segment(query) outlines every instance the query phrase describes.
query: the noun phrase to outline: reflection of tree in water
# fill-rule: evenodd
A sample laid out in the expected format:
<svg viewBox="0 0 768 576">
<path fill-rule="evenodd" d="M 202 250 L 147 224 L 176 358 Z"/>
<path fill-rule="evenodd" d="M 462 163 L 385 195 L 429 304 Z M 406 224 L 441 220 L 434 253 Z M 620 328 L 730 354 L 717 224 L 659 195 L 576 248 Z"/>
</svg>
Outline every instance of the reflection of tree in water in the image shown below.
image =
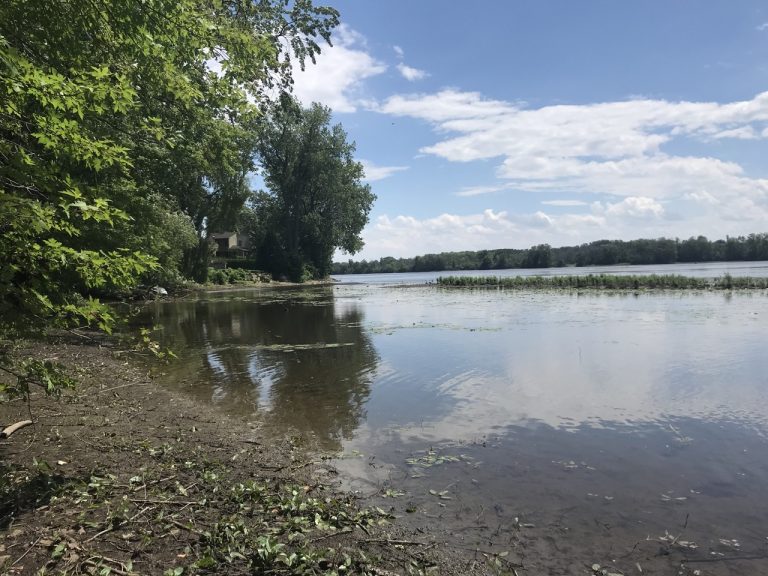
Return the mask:
<svg viewBox="0 0 768 576">
<path fill-rule="evenodd" d="M 315 434 L 320 441 L 337 449 L 340 440 L 351 436 L 365 414 L 364 407 L 370 392 L 371 375 L 378 361 L 372 342 L 362 329 L 363 313 L 358 307 L 339 307 L 330 288 L 273 292 L 254 298 L 231 298 L 216 300 L 160 304 L 153 309 L 155 325 L 162 326 L 163 344 L 181 352 L 181 359 L 168 367 L 168 379 L 173 386 L 186 388 L 202 400 L 213 402 L 228 411 L 244 414 L 262 410 L 270 423 L 292 426 Z M 292 349 L 292 345 L 350 344 L 331 348 Z"/>
</svg>

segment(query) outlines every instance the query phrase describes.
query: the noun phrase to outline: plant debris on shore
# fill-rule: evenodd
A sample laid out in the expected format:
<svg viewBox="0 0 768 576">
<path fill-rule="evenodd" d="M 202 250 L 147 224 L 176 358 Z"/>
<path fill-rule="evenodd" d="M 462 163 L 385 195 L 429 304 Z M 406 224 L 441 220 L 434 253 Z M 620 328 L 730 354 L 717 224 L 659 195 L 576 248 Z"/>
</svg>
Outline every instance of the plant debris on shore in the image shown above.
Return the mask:
<svg viewBox="0 0 768 576">
<path fill-rule="evenodd" d="M 0 572 L 4 574 L 162 574 L 172 576 L 187 574 L 417 574 L 442 573 L 485 573 L 485 565 L 458 561 L 427 534 L 410 533 L 382 508 L 362 506 L 355 496 L 333 488 L 333 471 L 314 467 L 300 438 L 277 438 L 247 422 L 233 419 L 155 386 L 143 364 L 95 345 L 37 345 L 35 352 L 75 369 L 80 384 L 57 400 L 33 392 L 30 407 L 19 400 L 0 404 L 0 422 L 7 424 L 33 416 L 35 423 L 0 443 L 2 475 L 0 482 Z"/>
</svg>

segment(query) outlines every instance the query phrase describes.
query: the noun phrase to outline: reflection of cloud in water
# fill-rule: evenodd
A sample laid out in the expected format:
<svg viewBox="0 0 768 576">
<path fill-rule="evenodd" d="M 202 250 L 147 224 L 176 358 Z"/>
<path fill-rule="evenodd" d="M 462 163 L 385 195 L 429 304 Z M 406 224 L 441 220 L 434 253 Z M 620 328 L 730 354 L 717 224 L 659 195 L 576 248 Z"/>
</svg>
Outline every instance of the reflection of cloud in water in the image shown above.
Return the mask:
<svg viewBox="0 0 768 576">
<path fill-rule="evenodd" d="M 251 354 L 248 363 L 247 370 L 252 382 L 259 390 L 258 408 L 267 412 L 272 406 L 271 393 L 274 381 L 280 377 L 277 366 L 263 366 L 260 358 L 258 354 Z"/>
<path fill-rule="evenodd" d="M 206 354 L 206 360 L 208 365 L 214 373 L 218 375 L 225 376 L 227 372 L 225 368 L 218 355 L 214 352 L 209 350 Z"/>
<path fill-rule="evenodd" d="M 342 438 L 349 438 L 366 414 L 365 409 L 378 358 L 370 339 L 363 328 L 364 322 L 362 307 L 356 302 L 346 302 L 337 306 L 330 288 L 307 288 L 216 295 L 205 301 L 180 301 L 157 303 L 147 310 L 152 314 L 154 323 L 162 327 L 163 344 L 184 353 L 180 363 L 169 365 L 162 379 L 169 385 L 182 388 L 204 400 L 214 402 L 219 408 L 242 415 L 261 413 L 265 421 L 282 429 L 297 429 L 313 434 L 322 442 L 337 446 Z"/>
<path fill-rule="evenodd" d="M 487 292 L 465 292 L 434 303 L 414 290 L 406 307 L 411 317 L 421 322 L 435 321 L 435 329 L 425 330 L 419 340 L 408 341 L 410 331 L 398 331 L 395 338 L 381 333 L 376 343 L 391 371 L 377 383 L 368 409 L 374 419 L 378 406 L 389 406 L 385 397 L 390 386 L 398 394 L 409 393 L 409 398 L 426 397 L 418 420 L 402 412 L 402 420 L 391 419 L 384 424 L 404 437 L 420 437 L 428 441 L 469 440 L 514 425 L 546 424 L 561 429 L 616 427 L 627 430 L 644 422 L 657 422 L 680 416 L 703 420 L 733 421 L 768 430 L 768 391 L 760 324 L 753 318 L 768 315 L 768 298 L 735 297 L 727 301 L 721 294 L 649 295 L 617 297 L 602 295 L 587 297 L 567 294 L 515 295 Z M 454 333 L 436 322 L 440 317 L 469 326 L 481 319 L 488 328 L 500 327 L 500 332 Z M 410 379 L 410 389 L 392 383 Z M 371 315 L 373 324 L 382 319 Z"/>
</svg>

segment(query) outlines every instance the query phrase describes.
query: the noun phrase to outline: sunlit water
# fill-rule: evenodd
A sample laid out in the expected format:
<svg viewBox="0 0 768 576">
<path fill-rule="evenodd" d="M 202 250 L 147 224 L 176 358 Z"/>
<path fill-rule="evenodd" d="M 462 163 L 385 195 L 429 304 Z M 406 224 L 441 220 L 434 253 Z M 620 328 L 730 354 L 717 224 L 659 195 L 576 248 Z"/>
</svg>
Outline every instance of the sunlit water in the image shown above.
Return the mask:
<svg viewBox="0 0 768 576">
<path fill-rule="evenodd" d="M 496 291 L 347 283 L 329 287 L 223 292 L 188 301 L 151 304 L 144 319 L 162 328 L 162 340 L 179 354 L 180 360 L 165 368 L 160 381 L 235 414 L 251 416 L 279 434 L 295 431 L 312 436 L 326 453 L 334 454 L 345 485 L 377 496 L 378 502 L 415 521 L 445 520 L 453 537 L 473 545 L 506 546 L 519 556 L 524 551 L 604 562 L 622 553 L 631 568 L 640 560 L 647 566 L 672 558 L 720 558 L 717 554 L 764 555 L 768 550 L 768 357 L 766 353 L 767 293 L 678 292 L 606 293 Z M 696 549 L 671 545 L 671 555 L 658 555 L 658 537 L 683 530 L 682 542 L 696 541 Z"/>
</svg>

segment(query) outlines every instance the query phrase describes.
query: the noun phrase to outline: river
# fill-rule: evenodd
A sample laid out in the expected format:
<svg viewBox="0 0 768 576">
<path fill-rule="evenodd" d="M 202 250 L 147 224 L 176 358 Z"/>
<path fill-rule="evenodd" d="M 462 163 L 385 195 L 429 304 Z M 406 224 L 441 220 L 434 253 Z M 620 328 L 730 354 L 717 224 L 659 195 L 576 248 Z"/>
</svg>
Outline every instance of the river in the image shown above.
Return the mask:
<svg viewBox="0 0 768 576">
<path fill-rule="evenodd" d="M 592 563 L 625 573 L 674 573 L 666 570 L 703 570 L 701 574 L 768 573 L 768 359 L 765 348 L 768 319 L 768 294 L 761 292 L 691 292 L 585 293 L 448 289 L 419 285 L 438 275 L 346 275 L 336 286 L 247 290 L 206 294 L 191 300 L 152 303 L 141 321 L 158 326 L 162 343 L 174 349 L 181 359 L 157 370 L 158 380 L 227 412 L 255 421 L 276 433 L 310 436 L 324 455 L 330 455 L 344 486 L 389 509 L 414 530 L 427 525 L 461 546 L 508 551 L 515 562 L 532 565 L 533 573 L 590 573 Z M 768 262 L 648 268 L 647 273 L 768 276 Z M 574 273 L 623 273 L 623 267 L 564 269 Z M 626 267 L 626 272 L 639 273 L 641 267 Z"/>
</svg>

